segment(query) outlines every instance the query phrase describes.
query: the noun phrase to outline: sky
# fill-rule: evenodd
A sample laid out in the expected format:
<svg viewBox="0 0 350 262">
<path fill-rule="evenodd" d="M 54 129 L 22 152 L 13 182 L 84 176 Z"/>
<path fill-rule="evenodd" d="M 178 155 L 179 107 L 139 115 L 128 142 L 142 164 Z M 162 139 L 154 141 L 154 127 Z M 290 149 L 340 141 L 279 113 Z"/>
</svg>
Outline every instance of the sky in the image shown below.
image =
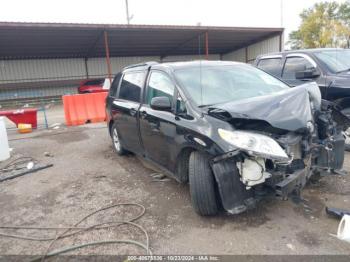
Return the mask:
<svg viewBox="0 0 350 262">
<path fill-rule="evenodd" d="M 131 21 L 132 24 L 153 24 L 176 25 L 198 25 L 198 23 L 204 26 L 236 26 L 259 27 L 285 27 L 285 40 L 287 41 L 290 32 L 297 29 L 300 24 L 299 14 L 305 9 L 322 0 L 129 0 L 129 12 L 133 17 Z M 0 0 L 0 21 L 27 22 L 57 22 L 80 23 L 111 23 L 122 24 L 126 23 L 125 0 L 13 0 Z M 344 0 L 337 0 L 337 2 L 344 2 Z M 281 13 L 283 13 L 283 19 L 281 19 Z"/>
</svg>

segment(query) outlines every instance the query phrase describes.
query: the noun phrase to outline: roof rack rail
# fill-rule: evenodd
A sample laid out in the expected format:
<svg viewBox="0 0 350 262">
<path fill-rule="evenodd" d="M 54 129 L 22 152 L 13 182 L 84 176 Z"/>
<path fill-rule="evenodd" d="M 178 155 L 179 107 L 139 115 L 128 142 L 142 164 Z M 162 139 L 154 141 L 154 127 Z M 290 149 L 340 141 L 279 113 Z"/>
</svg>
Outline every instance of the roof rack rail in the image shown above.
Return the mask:
<svg viewBox="0 0 350 262">
<path fill-rule="evenodd" d="M 148 62 L 140 63 L 127 66 L 127 67 L 124 68 L 127 69 L 128 69 L 136 67 L 145 66 L 151 66 L 156 64 L 160 64 L 158 62 L 154 61 L 150 61 Z"/>
</svg>

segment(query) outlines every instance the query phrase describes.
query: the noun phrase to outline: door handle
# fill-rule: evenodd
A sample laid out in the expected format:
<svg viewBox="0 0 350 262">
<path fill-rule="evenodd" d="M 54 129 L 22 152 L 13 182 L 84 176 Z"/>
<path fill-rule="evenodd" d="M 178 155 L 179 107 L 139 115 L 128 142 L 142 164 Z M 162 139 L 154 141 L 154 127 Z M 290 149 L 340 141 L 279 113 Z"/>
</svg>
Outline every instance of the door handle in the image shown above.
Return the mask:
<svg viewBox="0 0 350 262">
<path fill-rule="evenodd" d="M 158 123 L 150 122 L 149 123 L 149 124 L 153 132 L 160 132 L 159 125 Z"/>
<path fill-rule="evenodd" d="M 137 112 L 137 110 L 133 108 L 130 108 L 129 111 L 131 116 L 135 116 Z"/>
</svg>

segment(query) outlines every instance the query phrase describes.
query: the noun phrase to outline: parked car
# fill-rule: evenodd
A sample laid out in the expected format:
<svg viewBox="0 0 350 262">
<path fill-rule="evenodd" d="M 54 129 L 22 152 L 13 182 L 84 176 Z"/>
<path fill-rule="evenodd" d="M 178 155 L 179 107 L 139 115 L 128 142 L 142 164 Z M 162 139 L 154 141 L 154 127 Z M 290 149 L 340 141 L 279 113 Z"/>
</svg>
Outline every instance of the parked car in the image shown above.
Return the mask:
<svg viewBox="0 0 350 262">
<path fill-rule="evenodd" d="M 323 99 L 335 102 L 342 110 L 346 115 L 350 116 L 350 49 L 336 49 L 318 49 L 298 50 L 288 51 L 258 56 L 254 64 L 259 68 L 271 74 L 292 86 L 296 86 L 311 81 L 315 81 L 319 86 Z"/>
<path fill-rule="evenodd" d="M 342 169 L 344 157 L 344 138 L 341 132 L 348 126 L 347 118 L 328 101 L 322 100 L 318 86 L 314 83 L 308 83 L 295 88 L 291 88 L 276 78 L 250 65 L 239 63 L 215 61 L 195 61 L 160 64 L 153 62 L 127 67 L 115 77 L 106 101 L 107 121 L 111 138 L 116 152 L 121 155 L 131 152 L 147 159 L 168 175 L 183 183 L 189 182 L 192 204 L 196 212 L 201 215 L 215 215 L 221 206 L 230 214 L 237 214 L 254 207 L 260 198 L 270 192 L 286 199 L 292 193 L 299 194 L 308 179 L 322 171 Z"/>
<path fill-rule="evenodd" d="M 78 92 L 79 94 L 90 93 L 104 92 L 108 92 L 108 91 L 110 87 L 110 80 L 107 78 L 101 78 L 97 79 L 91 79 L 83 80 L 80 84 L 78 88 Z"/>
</svg>

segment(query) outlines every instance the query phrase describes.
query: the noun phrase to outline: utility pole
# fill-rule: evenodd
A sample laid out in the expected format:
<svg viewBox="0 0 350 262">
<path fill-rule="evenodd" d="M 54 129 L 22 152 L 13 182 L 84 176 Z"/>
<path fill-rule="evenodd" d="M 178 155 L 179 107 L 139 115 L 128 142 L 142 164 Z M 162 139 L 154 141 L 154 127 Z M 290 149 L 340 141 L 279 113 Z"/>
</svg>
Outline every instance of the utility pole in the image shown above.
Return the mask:
<svg viewBox="0 0 350 262">
<path fill-rule="evenodd" d="M 283 27 L 283 0 L 280 0 L 280 25 L 282 29 Z"/>
<path fill-rule="evenodd" d="M 283 1 L 285 0 L 280 0 L 280 27 L 283 28 L 284 26 L 284 8 Z M 282 32 L 279 37 L 280 42 L 279 47 L 280 51 L 284 50 L 284 32 Z"/>
<path fill-rule="evenodd" d="M 129 25 L 132 18 L 133 17 L 129 15 L 129 9 L 128 0 L 125 0 L 126 10 L 126 14 L 127 24 Z"/>
</svg>

